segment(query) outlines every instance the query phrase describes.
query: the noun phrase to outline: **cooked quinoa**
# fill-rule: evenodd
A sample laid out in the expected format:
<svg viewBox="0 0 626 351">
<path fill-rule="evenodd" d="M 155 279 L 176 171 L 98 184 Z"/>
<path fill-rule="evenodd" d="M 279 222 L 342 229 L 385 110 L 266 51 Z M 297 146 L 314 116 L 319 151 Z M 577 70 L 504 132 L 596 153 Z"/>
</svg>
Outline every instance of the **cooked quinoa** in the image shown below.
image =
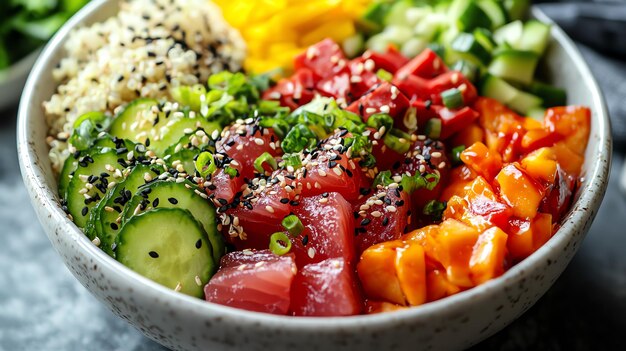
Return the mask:
<svg viewBox="0 0 626 351">
<path fill-rule="evenodd" d="M 237 71 L 241 69 L 245 54 L 245 44 L 240 35 L 225 22 L 219 7 L 208 0 L 127 0 L 121 2 L 119 14 L 101 23 L 78 29 L 71 33 L 65 47 L 67 55 L 53 72 L 53 76 L 60 84 L 56 93 L 44 105 L 49 131 L 50 159 L 54 170 L 59 171 L 70 151 L 66 142 L 72 132 L 74 121 L 82 114 L 92 111 L 101 111 L 113 115 L 125 104 L 138 97 L 157 98 L 168 98 L 170 88 L 182 85 L 204 83 L 210 74 L 224 70 Z"/>
</svg>

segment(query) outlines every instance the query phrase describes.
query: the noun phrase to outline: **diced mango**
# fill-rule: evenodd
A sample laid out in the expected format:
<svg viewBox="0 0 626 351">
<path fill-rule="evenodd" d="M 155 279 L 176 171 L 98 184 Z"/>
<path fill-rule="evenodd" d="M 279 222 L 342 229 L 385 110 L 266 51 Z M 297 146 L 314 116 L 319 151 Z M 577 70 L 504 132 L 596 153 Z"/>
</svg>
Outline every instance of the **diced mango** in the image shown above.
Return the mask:
<svg viewBox="0 0 626 351">
<path fill-rule="evenodd" d="M 533 248 L 533 252 L 540 248 L 542 246 L 551 238 L 552 234 L 552 215 L 542 213 L 538 213 L 532 222 Z"/>
<path fill-rule="evenodd" d="M 399 280 L 396 271 L 396 249 L 405 246 L 401 241 L 391 241 L 378 244 L 373 246 L 364 251 L 357 266 L 357 272 L 361 282 L 364 292 L 368 298 L 376 300 L 388 301 L 400 305 L 406 305 L 406 300 Z"/>
<path fill-rule="evenodd" d="M 504 262 L 507 250 L 507 234 L 498 227 L 493 227 L 481 233 L 473 248 L 472 254 L 470 259 L 469 266 L 473 281 L 476 285 L 481 284 L 491 279 L 501 275 L 504 271 Z"/>
<path fill-rule="evenodd" d="M 562 142 L 558 142 L 551 148 L 556 156 L 556 159 L 562 169 L 568 173 L 577 177 L 580 173 L 584 160 L 583 156 L 580 155 L 573 151 L 566 143 Z"/>
<path fill-rule="evenodd" d="M 381 313 L 386 312 L 391 312 L 406 309 L 406 307 L 391 303 L 382 301 L 367 301 L 365 310 L 367 314 Z"/>
<path fill-rule="evenodd" d="M 451 145 L 464 145 L 467 147 L 477 142 L 483 142 L 484 140 L 485 134 L 482 128 L 476 123 L 473 123 L 462 129 L 455 135 L 452 138 Z"/>
<path fill-rule="evenodd" d="M 466 192 L 465 188 L 471 184 L 472 180 L 476 178 L 477 174 L 465 165 L 463 165 L 458 167 L 454 168 L 450 171 L 450 176 L 448 185 L 444 189 L 440 197 L 440 201 L 448 201 L 453 195 L 463 196 Z"/>
<path fill-rule="evenodd" d="M 544 147 L 536 150 L 527 155 L 526 157 L 521 160 L 521 165 L 526 171 L 530 175 L 537 180 L 544 181 L 550 184 L 553 184 L 556 178 L 557 168 L 556 156 L 553 149 Z"/>
<path fill-rule="evenodd" d="M 461 289 L 448 281 L 447 276 L 445 272 L 440 270 L 433 270 L 428 272 L 427 277 L 427 295 L 428 301 L 434 301 L 442 298 L 448 296 L 455 294 L 461 291 Z"/>
<path fill-rule="evenodd" d="M 517 262 L 527 257 L 548 241 L 552 235 L 552 215 L 543 213 L 538 213 L 535 218 L 526 220 L 518 219 L 512 220 L 509 229 L 509 234 L 507 242 L 507 248 L 512 259 Z"/>
<path fill-rule="evenodd" d="M 427 298 L 426 293 L 426 270 L 424 250 L 421 245 L 415 243 L 396 250 L 397 255 L 396 262 L 396 268 L 397 276 L 403 291 L 405 297 L 409 305 L 414 306 L 420 305 L 426 302 Z"/>
<path fill-rule="evenodd" d="M 565 144 L 575 153 L 582 156 L 585 151 L 590 131 L 590 125 L 591 113 L 589 108 L 577 106 L 567 106 L 563 107 L 556 107 L 547 109 L 544 122 L 546 128 L 551 132 L 556 133 L 565 137 Z"/>
<path fill-rule="evenodd" d="M 526 172 L 521 170 L 516 164 L 509 164 L 502 169 L 495 178 L 500 188 L 500 195 L 508 204 L 512 209 L 512 214 L 517 217 L 524 218 L 533 218 L 536 214 L 543 197 L 535 182 Z"/>
<path fill-rule="evenodd" d="M 473 249 L 480 233 L 475 229 L 459 221 L 449 219 L 441 223 L 439 234 L 437 238 L 438 246 L 438 256 L 442 265 L 446 270 L 447 277 L 448 281 L 455 285 L 462 287 L 472 287 L 473 283 L 470 276 L 469 263 Z"/>
<path fill-rule="evenodd" d="M 492 180 L 502 167 L 502 162 L 501 157 L 499 154 L 491 152 L 482 142 L 477 142 L 468 147 L 461 153 L 460 158 L 463 162 L 475 172 L 488 180 Z"/>
</svg>

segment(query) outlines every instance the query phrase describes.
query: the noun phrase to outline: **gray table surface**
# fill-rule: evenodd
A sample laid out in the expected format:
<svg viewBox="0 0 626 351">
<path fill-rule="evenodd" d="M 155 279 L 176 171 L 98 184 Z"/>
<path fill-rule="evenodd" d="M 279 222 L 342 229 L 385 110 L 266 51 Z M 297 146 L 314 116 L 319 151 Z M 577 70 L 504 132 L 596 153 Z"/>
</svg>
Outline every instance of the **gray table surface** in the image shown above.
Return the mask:
<svg viewBox="0 0 626 351">
<path fill-rule="evenodd" d="M 0 351 L 27 350 L 51 351 L 56 350 L 162 350 L 163 348 L 143 336 L 129 325 L 114 316 L 74 279 L 57 256 L 36 219 L 20 176 L 16 155 L 15 136 L 15 110 L 0 112 Z M 562 276 L 543 298 L 527 313 L 511 325 L 491 338 L 476 346 L 473 350 L 554 350 L 625 349 L 626 335 L 626 196 L 618 191 L 618 173 L 622 167 L 623 155 L 615 152 L 609 189 L 596 219 L 582 247 Z M 625 106 L 616 90 L 606 83 L 618 84 L 614 76 L 621 68 L 622 78 L 626 77 L 626 71 L 622 62 L 606 60 L 588 50 L 584 50 L 587 61 L 605 60 L 609 69 L 594 72 L 603 82 L 612 111 L 617 112 Z"/>
</svg>

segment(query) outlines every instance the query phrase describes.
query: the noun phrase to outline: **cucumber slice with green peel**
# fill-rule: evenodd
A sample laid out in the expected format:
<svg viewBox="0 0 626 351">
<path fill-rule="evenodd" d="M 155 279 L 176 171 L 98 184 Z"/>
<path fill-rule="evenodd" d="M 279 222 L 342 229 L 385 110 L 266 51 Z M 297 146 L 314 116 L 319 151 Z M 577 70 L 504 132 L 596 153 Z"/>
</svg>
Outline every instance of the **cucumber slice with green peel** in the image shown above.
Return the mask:
<svg viewBox="0 0 626 351">
<path fill-rule="evenodd" d="M 129 103 L 115 118 L 111 126 L 110 134 L 123 139 L 127 139 L 136 142 L 145 143 L 151 131 L 156 129 L 167 122 L 162 113 L 155 113 L 154 109 L 158 109 L 159 105 L 158 101 L 154 99 L 140 98 Z"/>
<path fill-rule="evenodd" d="M 490 0 L 477 0 L 476 3 L 481 9 L 489 18 L 491 22 L 491 27 L 481 27 L 484 28 L 495 29 L 500 27 L 508 22 L 508 15 L 503 5 L 500 1 Z"/>
<path fill-rule="evenodd" d="M 508 18 L 513 21 L 516 20 L 521 20 L 525 18 L 530 4 L 530 0 L 503 0 L 503 4 L 508 14 Z"/>
<path fill-rule="evenodd" d="M 518 50 L 522 50 L 534 52 L 539 55 L 543 54 L 549 42 L 550 36 L 550 25 L 534 20 L 530 20 L 524 24 L 523 32 L 520 40 L 517 46 Z"/>
<path fill-rule="evenodd" d="M 179 208 L 187 210 L 202 224 L 208 236 L 214 257 L 218 264 L 220 258 L 225 252 L 225 245 L 222 237 L 217 228 L 216 215 L 214 206 L 209 201 L 198 194 L 194 185 L 187 181 L 180 183 L 164 181 L 157 181 L 139 188 L 135 194 L 125 207 L 122 216 L 122 223 L 124 226 L 136 215 L 140 213 L 150 211 L 156 208 Z"/>
<path fill-rule="evenodd" d="M 488 74 L 483 79 L 481 86 L 481 95 L 495 99 L 508 106 L 516 111 L 525 115 L 533 108 L 541 107 L 543 102 L 541 98 L 518 89 L 498 77 Z"/>
<path fill-rule="evenodd" d="M 90 239 L 94 239 L 97 235 L 100 241 L 100 248 L 112 257 L 115 257 L 114 244 L 117 236 L 121 227 L 121 216 L 125 205 L 132 197 L 140 186 L 152 181 L 157 178 L 160 173 L 156 166 L 149 166 L 141 164 L 134 166 L 125 179 L 115 185 L 92 211 L 88 222 L 87 227 L 92 229 Z"/>
<path fill-rule="evenodd" d="M 369 6 L 359 20 L 357 24 L 360 28 L 364 29 L 368 33 L 373 33 L 378 32 L 383 29 L 385 20 L 385 18 L 389 12 L 393 4 L 393 3 L 381 1 L 382 2 L 375 2 Z"/>
<path fill-rule="evenodd" d="M 66 197 L 68 212 L 73 218 L 74 223 L 81 228 L 85 228 L 90 215 L 90 212 L 107 193 L 109 183 L 123 179 L 121 172 L 124 168 L 118 162 L 119 157 L 115 151 L 99 152 L 101 150 L 95 149 L 94 151 L 80 160 L 67 188 L 67 199 Z"/>
<path fill-rule="evenodd" d="M 492 28 L 492 22 L 488 14 L 473 0 L 453 0 L 450 6 L 449 11 L 450 19 L 452 19 L 461 32 L 470 32 L 476 28 Z"/>
<path fill-rule="evenodd" d="M 168 164 L 171 168 L 177 169 L 177 165 L 181 163 L 183 171 L 190 175 L 194 175 L 196 172 L 195 164 L 195 160 L 200 153 L 203 152 L 201 149 L 197 149 L 182 149 L 177 152 L 167 155 L 164 159 Z"/>
<path fill-rule="evenodd" d="M 484 28 L 478 28 L 473 31 L 473 34 L 476 39 L 487 51 L 491 53 L 497 44 L 494 42 L 492 33 L 488 30 Z"/>
<path fill-rule="evenodd" d="M 451 50 L 457 59 L 465 59 L 475 63 L 478 65 L 488 65 L 491 59 L 491 55 L 487 49 L 476 39 L 474 35 L 467 33 L 461 33 L 451 42 Z"/>
<path fill-rule="evenodd" d="M 221 128 L 219 124 L 215 122 L 210 122 L 201 117 L 192 118 L 186 117 L 171 121 L 165 126 L 161 127 L 159 131 L 159 137 L 152 140 L 149 149 L 153 150 L 156 154 L 161 156 L 165 155 L 168 147 L 177 142 L 182 138 L 186 136 L 191 137 L 200 129 L 202 129 L 208 138 L 215 130 L 221 131 Z"/>
<path fill-rule="evenodd" d="M 362 33 L 358 33 L 348 38 L 343 41 L 342 46 L 343 50 L 347 57 L 352 58 L 356 57 L 363 51 L 364 45 L 364 39 Z"/>
<path fill-rule="evenodd" d="M 166 149 L 164 153 L 167 158 L 167 155 L 171 155 L 180 151 L 183 149 L 188 149 L 215 152 L 215 142 L 210 135 L 205 132 L 204 129 L 197 129 L 194 133 L 185 135 L 180 138 L 177 142 L 171 145 Z"/>
<path fill-rule="evenodd" d="M 513 99 L 518 92 L 518 89 L 512 86 L 505 81 L 499 78 L 488 74 L 483 77 L 481 84 L 480 94 L 487 97 L 492 98 L 504 104 L 506 104 Z"/>
<path fill-rule="evenodd" d="M 538 62 L 539 57 L 535 52 L 514 50 L 509 49 L 494 53 L 494 57 L 488 68 L 488 72 L 491 74 L 504 79 L 521 83 L 525 85 L 529 85 L 532 82 Z"/>
<path fill-rule="evenodd" d="M 414 57 L 421 53 L 428 45 L 427 41 L 417 37 L 414 37 L 405 42 L 401 47 L 400 51 L 404 57 Z"/>
<path fill-rule="evenodd" d="M 494 31 L 493 38 L 497 45 L 501 46 L 507 44 L 513 48 L 517 47 L 522 37 L 524 26 L 523 22 L 519 20 L 509 23 L 499 28 Z"/>
<path fill-rule="evenodd" d="M 79 159 L 84 156 L 84 153 L 77 154 L 78 158 L 75 158 L 74 155 L 70 155 L 65 161 L 62 169 L 59 175 L 58 184 L 58 193 L 61 198 L 66 199 L 67 197 L 67 189 L 72 178 L 74 173 L 78 166 Z"/>
<path fill-rule="evenodd" d="M 537 108 L 541 108 L 543 104 L 543 100 L 536 96 L 526 92 L 518 90 L 518 92 L 507 104 L 509 107 L 525 116 L 527 116 L 532 110 Z"/>
<path fill-rule="evenodd" d="M 188 295 L 202 298 L 204 286 L 216 270 L 217 266 L 213 257 L 207 235 L 202 226 L 187 210 L 176 208 L 161 208 L 135 216 L 123 226 L 116 240 L 116 259 L 130 269 L 162 285 Z"/>
<path fill-rule="evenodd" d="M 564 106 L 567 105 L 567 94 L 565 90 L 557 87 L 539 82 L 533 82 L 529 88 L 529 92 L 543 99 L 543 106 L 546 107 Z"/>
</svg>

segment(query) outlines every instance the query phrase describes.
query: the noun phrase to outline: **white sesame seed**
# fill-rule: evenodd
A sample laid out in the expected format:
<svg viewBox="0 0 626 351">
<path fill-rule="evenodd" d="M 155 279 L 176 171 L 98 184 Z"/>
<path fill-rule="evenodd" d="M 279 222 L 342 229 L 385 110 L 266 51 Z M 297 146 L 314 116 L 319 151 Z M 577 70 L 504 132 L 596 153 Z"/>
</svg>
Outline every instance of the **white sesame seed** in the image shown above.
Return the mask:
<svg viewBox="0 0 626 351">
<path fill-rule="evenodd" d="M 336 167 L 332 169 L 335 174 L 339 176 L 343 175 L 342 174 L 342 172 L 340 168 Z"/>
<path fill-rule="evenodd" d="M 443 162 L 439 163 L 438 167 L 439 169 L 443 169 L 446 165 L 446 163 L 442 161 Z"/>
<path fill-rule="evenodd" d="M 254 140 L 255 144 L 260 145 L 264 145 L 264 143 L 265 143 L 263 139 L 259 138 L 255 138 Z"/>
<path fill-rule="evenodd" d="M 390 107 L 388 105 L 384 105 L 380 107 L 380 112 L 385 113 L 389 113 L 390 111 Z"/>
<path fill-rule="evenodd" d="M 92 241 L 93 244 L 98 247 L 100 246 L 101 242 L 100 238 L 96 236 Z"/>
<path fill-rule="evenodd" d="M 375 108 L 369 107 L 365 109 L 365 112 L 368 114 L 372 114 L 377 112 L 377 110 Z"/>
<path fill-rule="evenodd" d="M 309 256 L 312 260 L 315 256 L 316 252 L 315 248 L 311 247 L 307 250 L 308 257 Z"/>
<path fill-rule="evenodd" d="M 324 198 L 324 197 L 320 199 L 319 200 L 318 202 L 322 204 L 324 204 L 328 202 L 328 198 Z"/>
<path fill-rule="evenodd" d="M 177 292 L 180 292 L 182 290 L 182 286 L 181 282 L 178 282 L 174 290 Z"/>
<path fill-rule="evenodd" d="M 397 212 L 395 211 L 397 210 L 395 206 L 393 206 L 389 205 L 391 206 L 386 206 L 386 210 L 393 213 L 393 212 Z"/>
<path fill-rule="evenodd" d="M 273 208 L 274 207 L 272 207 L 268 205 L 268 206 L 265 207 L 265 208 L 268 212 L 273 213 L 275 212 Z"/>
<path fill-rule="evenodd" d="M 105 167 L 106 170 L 110 172 L 114 172 L 115 170 L 115 168 L 109 164 L 106 164 Z"/>
<path fill-rule="evenodd" d="M 374 211 L 370 214 L 374 217 L 377 218 L 382 216 L 382 213 L 379 211 Z"/>
<path fill-rule="evenodd" d="M 198 286 L 202 286 L 202 282 L 199 276 L 196 275 L 195 277 L 195 281 Z"/>
</svg>

